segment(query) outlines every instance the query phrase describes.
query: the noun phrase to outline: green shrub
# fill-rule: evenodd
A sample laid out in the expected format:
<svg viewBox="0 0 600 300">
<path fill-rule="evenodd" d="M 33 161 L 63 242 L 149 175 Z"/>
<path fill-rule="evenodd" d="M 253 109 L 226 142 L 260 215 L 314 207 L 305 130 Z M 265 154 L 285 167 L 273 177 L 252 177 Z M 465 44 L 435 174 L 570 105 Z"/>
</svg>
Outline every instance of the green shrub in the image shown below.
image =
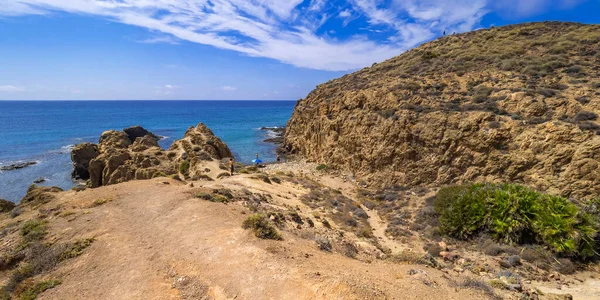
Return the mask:
<svg viewBox="0 0 600 300">
<path fill-rule="evenodd" d="M 255 234 L 258 238 L 265 239 L 282 240 L 283 238 L 277 230 L 272 224 L 270 220 L 263 214 L 254 214 L 248 218 L 242 223 L 242 228 L 247 229 L 251 229 Z"/>
<path fill-rule="evenodd" d="M 36 241 L 42 240 L 47 233 L 46 229 L 46 221 L 40 220 L 28 220 L 21 226 L 20 233 L 25 243 L 28 243 Z"/>
<path fill-rule="evenodd" d="M 562 255 L 586 258 L 597 255 L 595 240 L 599 229 L 599 215 L 579 210 L 576 205 L 561 197 L 543 194 L 520 185 L 510 184 L 473 184 L 462 186 L 455 186 L 442 189 L 438 194 L 434 203 L 436 211 L 440 214 L 440 226 L 443 232 L 453 237 L 461 239 L 468 239 L 479 233 L 488 232 L 498 241 L 509 243 L 539 243 L 545 245 L 554 252 Z"/>
<path fill-rule="evenodd" d="M 320 171 L 327 170 L 328 168 L 328 166 L 324 164 L 321 164 L 317 166 L 316 169 L 316 170 Z"/>
<path fill-rule="evenodd" d="M 190 164 L 188 160 L 185 160 L 180 163 L 179 170 L 181 174 L 188 174 L 190 166 Z"/>
<path fill-rule="evenodd" d="M 19 299 L 22 300 L 31 300 L 36 299 L 38 295 L 47 290 L 53 288 L 62 283 L 60 280 L 47 280 L 39 282 L 38 282 L 32 287 L 28 289 L 19 295 Z"/>
<path fill-rule="evenodd" d="M 68 246 L 66 250 L 60 254 L 59 259 L 61 261 L 72 258 L 74 258 L 82 254 L 84 250 L 92 244 L 95 240 L 94 238 L 84 238 L 86 239 L 81 239 Z"/>
</svg>

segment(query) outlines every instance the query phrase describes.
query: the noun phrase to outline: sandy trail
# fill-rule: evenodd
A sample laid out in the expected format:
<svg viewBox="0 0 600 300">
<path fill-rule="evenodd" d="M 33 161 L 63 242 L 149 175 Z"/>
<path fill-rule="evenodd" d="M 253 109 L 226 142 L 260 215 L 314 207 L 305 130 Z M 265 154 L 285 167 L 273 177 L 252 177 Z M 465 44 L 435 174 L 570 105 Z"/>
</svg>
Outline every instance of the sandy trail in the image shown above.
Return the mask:
<svg viewBox="0 0 600 300">
<path fill-rule="evenodd" d="M 449 281 L 442 272 L 418 266 L 392 264 L 384 261 L 362 262 L 337 254 L 320 251 L 312 241 L 284 232 L 284 241 L 272 241 L 260 240 L 241 228 L 241 223 L 248 215 L 247 209 L 239 205 L 213 203 L 194 198 L 192 194 L 200 185 L 209 188 L 221 185 L 241 189 L 238 181 L 249 183 L 248 188 L 270 192 L 273 186 L 240 176 L 216 182 L 195 182 L 196 187 L 192 188 L 176 181 L 159 178 L 147 181 L 137 181 L 80 192 L 66 192 L 51 205 L 67 207 L 75 213 L 73 219 L 54 217 L 50 220 L 52 234 L 49 238 L 58 242 L 93 236 L 97 239 L 81 256 L 64 263 L 48 277 L 62 278 L 62 284 L 41 294 L 39 299 L 204 299 L 319 299 L 439 299 L 477 299 L 483 297 L 477 291 L 449 288 Z M 115 199 L 101 206 L 90 208 L 91 201 L 102 198 Z M 296 197 L 284 193 L 288 187 L 279 191 L 278 201 L 286 201 Z M 424 269 L 427 275 L 407 276 L 408 269 Z"/>
</svg>

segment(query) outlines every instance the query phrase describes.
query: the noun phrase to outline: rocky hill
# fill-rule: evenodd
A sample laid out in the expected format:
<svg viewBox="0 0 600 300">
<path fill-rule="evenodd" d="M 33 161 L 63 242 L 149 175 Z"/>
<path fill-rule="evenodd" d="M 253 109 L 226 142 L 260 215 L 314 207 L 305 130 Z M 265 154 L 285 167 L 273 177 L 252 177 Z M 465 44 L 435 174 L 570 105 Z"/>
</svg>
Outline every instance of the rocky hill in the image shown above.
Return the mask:
<svg viewBox="0 0 600 300">
<path fill-rule="evenodd" d="M 285 140 L 288 149 L 318 163 L 351 172 L 369 185 L 437 185 L 471 181 L 501 181 L 522 182 L 541 190 L 576 198 L 600 194 L 600 126 L 596 122 L 600 109 L 600 26 L 569 23 L 547 22 L 502 27 L 443 37 L 384 62 L 320 85 L 304 99 L 299 101 L 288 125 Z"/>
</svg>

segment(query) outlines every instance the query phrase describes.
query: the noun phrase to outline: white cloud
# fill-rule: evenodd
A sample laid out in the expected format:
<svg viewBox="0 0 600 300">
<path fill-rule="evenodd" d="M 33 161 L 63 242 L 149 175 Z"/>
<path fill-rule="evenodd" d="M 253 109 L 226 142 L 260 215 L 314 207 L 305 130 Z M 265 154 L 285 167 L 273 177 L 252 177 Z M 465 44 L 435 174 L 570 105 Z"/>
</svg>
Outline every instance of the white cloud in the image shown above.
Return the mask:
<svg viewBox="0 0 600 300">
<path fill-rule="evenodd" d="M 178 45 L 179 41 L 173 37 L 171 36 L 157 36 L 159 37 L 154 37 L 142 40 L 136 41 L 140 43 L 153 44 L 163 43 L 167 44 Z"/>
<path fill-rule="evenodd" d="M 0 86 L 0 92 L 24 92 L 25 90 L 25 88 L 20 86 L 6 85 L 2 86 Z"/>
<path fill-rule="evenodd" d="M 239 89 L 237 87 L 229 86 L 222 86 L 218 89 L 225 91 L 235 91 Z"/>
<path fill-rule="evenodd" d="M 405 50 L 439 35 L 445 30 L 449 32 L 461 32 L 477 28 L 483 16 L 493 9 L 528 14 L 535 13 L 537 8 L 545 9 L 554 4 L 570 6 L 586 0 L 530 0 L 524 1 L 504 0 L 348 0 L 344 3 L 321 0 L 98 0 L 8 0 L 0 0 L 0 14 L 8 16 L 47 13 L 58 11 L 102 17 L 112 21 L 144 28 L 160 36 L 140 42 L 151 43 L 176 43 L 182 40 L 238 52 L 250 56 L 269 58 L 295 66 L 325 70 L 349 70 L 359 68 L 394 56 Z M 349 37 L 337 38 L 328 28 L 320 33 L 319 29 L 332 18 L 346 26 L 362 17 L 370 25 L 368 30 L 379 33 L 377 38 L 369 37 L 365 32 Z"/>
</svg>

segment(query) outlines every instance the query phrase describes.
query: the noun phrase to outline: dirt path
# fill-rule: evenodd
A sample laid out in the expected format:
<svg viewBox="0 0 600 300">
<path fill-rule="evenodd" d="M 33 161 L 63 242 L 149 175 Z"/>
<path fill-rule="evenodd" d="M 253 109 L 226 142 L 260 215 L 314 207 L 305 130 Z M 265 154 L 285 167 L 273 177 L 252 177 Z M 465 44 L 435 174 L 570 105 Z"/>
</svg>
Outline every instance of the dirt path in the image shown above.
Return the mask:
<svg viewBox="0 0 600 300">
<path fill-rule="evenodd" d="M 60 242 L 93 236 L 97 240 L 79 257 L 66 262 L 46 278 L 61 278 L 62 284 L 41 294 L 39 299 L 417 299 L 480 299 L 483 295 L 474 290 L 452 288 L 444 273 L 421 266 L 399 265 L 376 260 L 369 263 L 352 259 L 339 254 L 320 251 L 314 242 L 283 231 L 284 241 L 268 241 L 258 239 L 239 226 L 248 215 L 247 208 L 234 204 L 224 205 L 194 198 L 191 193 L 201 185 L 211 187 L 222 184 L 235 187 L 237 181 L 246 181 L 242 176 L 218 182 L 198 183 L 192 188 L 176 181 L 157 178 L 149 181 L 137 181 L 75 193 L 71 191 L 63 193 L 59 199 L 49 205 L 66 207 L 75 213 L 68 218 L 53 215 L 49 220 L 51 235 L 47 238 Z M 273 186 L 254 181 L 248 188 L 272 192 Z M 115 199 L 97 207 L 91 207 L 91 203 L 98 199 Z M 292 200 L 293 196 L 284 194 L 287 188 L 279 191 L 281 201 Z M 409 269 L 420 269 L 426 272 L 411 276 L 407 274 Z"/>
</svg>

